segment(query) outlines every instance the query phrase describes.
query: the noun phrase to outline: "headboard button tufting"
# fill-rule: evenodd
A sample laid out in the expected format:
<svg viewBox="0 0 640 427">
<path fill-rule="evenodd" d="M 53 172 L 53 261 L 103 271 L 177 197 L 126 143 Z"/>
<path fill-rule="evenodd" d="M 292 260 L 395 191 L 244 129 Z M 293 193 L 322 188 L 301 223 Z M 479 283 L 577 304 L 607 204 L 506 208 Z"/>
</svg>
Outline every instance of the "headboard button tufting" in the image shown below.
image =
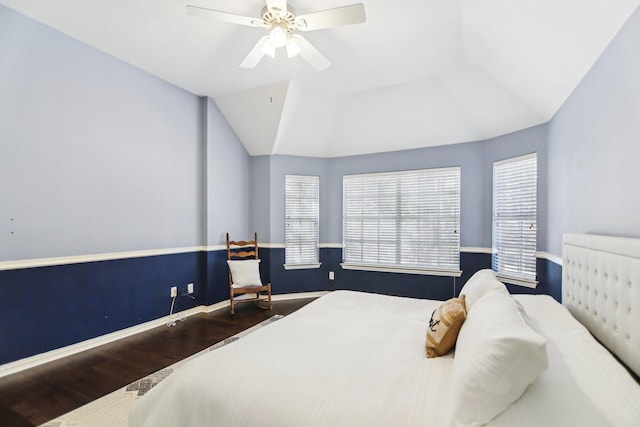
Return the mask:
<svg viewBox="0 0 640 427">
<path fill-rule="evenodd" d="M 563 285 L 563 302 L 572 314 L 595 336 L 635 372 L 640 376 L 640 239 L 635 239 L 577 234 L 568 234 L 563 237 L 563 269 L 562 275 Z"/>
</svg>

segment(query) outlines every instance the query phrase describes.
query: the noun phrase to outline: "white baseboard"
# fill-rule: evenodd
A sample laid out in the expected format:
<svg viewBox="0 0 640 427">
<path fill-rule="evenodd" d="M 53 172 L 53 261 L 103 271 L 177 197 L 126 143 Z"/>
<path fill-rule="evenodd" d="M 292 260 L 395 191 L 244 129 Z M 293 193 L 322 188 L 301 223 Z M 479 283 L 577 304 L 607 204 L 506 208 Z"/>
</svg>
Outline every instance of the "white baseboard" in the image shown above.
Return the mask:
<svg viewBox="0 0 640 427">
<path fill-rule="evenodd" d="M 0 365 L 0 378 L 9 375 L 75 354 L 143 332 L 150 330 L 159 326 L 167 325 L 170 318 L 168 315 L 163 317 L 81 342 L 5 364 Z M 189 317 L 201 313 L 210 313 L 220 309 L 225 309 L 229 307 L 229 299 L 209 306 L 199 306 L 177 313 L 178 318 Z M 328 293 L 326 290 L 322 292 L 308 292 L 277 295 L 272 296 L 272 301 L 280 301 L 284 300 L 319 297 Z"/>
<path fill-rule="evenodd" d="M 318 298 L 322 296 L 326 295 L 331 291 L 317 291 L 315 292 L 307 292 L 295 293 L 276 295 L 272 295 L 272 300 L 277 301 L 297 299 L 312 298 Z"/>
</svg>

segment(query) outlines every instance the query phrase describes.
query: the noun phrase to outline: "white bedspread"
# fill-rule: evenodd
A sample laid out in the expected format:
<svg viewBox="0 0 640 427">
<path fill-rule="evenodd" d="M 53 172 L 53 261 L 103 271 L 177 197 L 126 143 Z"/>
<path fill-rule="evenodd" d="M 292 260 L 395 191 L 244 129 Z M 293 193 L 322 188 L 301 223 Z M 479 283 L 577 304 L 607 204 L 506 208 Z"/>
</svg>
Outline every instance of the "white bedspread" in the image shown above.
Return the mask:
<svg viewBox="0 0 640 427">
<path fill-rule="evenodd" d="M 180 368 L 146 395 L 130 416 L 131 427 L 272 426 L 444 426 L 448 415 L 449 383 L 454 355 L 433 359 L 426 359 L 424 348 L 425 333 L 430 315 L 440 302 L 337 290 L 281 320 L 260 329 L 233 343 L 203 355 Z M 515 404 L 491 422 L 490 426 L 594 426 L 640 426 L 640 387 L 562 306 L 546 296 L 517 296 L 540 332 L 548 338 L 549 367 Z"/>
</svg>

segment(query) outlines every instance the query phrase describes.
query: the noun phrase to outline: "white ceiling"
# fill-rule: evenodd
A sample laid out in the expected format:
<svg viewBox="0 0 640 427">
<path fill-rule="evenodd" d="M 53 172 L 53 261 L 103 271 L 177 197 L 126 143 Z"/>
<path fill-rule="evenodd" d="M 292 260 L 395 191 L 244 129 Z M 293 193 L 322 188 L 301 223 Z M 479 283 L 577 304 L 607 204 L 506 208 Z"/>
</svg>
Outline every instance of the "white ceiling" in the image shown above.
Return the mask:
<svg viewBox="0 0 640 427">
<path fill-rule="evenodd" d="M 318 73 L 300 57 L 289 59 L 280 50 L 274 59 L 265 57 L 255 69 L 248 70 L 237 67 L 266 30 L 223 23 L 187 15 L 186 3 L 242 15 L 259 16 L 265 0 L 0 0 L 0 3 L 195 94 L 213 98 L 251 155 L 285 154 L 321 157 L 331 157 L 432 146 L 485 139 L 546 122 L 552 117 L 639 4 L 640 0 L 408 0 L 364 0 L 367 23 L 303 33 L 334 65 Z M 351 4 L 359 0 L 288 1 L 299 15 Z"/>
</svg>

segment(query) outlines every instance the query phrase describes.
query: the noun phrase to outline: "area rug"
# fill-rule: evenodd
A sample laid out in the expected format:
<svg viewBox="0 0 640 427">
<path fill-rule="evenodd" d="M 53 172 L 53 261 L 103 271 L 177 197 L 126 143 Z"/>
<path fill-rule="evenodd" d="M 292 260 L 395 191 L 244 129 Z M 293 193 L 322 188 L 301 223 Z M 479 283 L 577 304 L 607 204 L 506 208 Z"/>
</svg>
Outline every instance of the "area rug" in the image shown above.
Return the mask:
<svg viewBox="0 0 640 427">
<path fill-rule="evenodd" d="M 158 371 L 127 386 L 44 424 L 39 427 L 127 427 L 129 414 L 139 399 L 152 388 L 174 372 L 181 365 L 208 352 L 216 349 L 235 341 L 260 328 L 285 316 L 275 315 L 261 323 L 241 332 L 172 365 Z"/>
</svg>

